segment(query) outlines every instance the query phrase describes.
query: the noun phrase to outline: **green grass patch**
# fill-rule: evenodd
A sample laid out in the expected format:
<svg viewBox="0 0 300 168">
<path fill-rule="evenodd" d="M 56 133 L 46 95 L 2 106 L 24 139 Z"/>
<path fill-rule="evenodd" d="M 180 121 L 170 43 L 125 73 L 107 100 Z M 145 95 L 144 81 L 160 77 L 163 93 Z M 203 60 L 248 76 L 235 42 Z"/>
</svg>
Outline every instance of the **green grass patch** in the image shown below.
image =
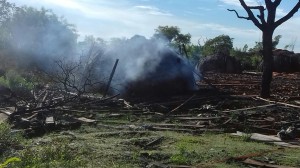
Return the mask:
<svg viewBox="0 0 300 168">
<path fill-rule="evenodd" d="M 9 152 L 1 157 L 0 163 L 3 163 L 10 158 L 15 157 L 22 161 L 9 163 L 7 167 L 88 167 L 102 167 L 106 168 L 115 167 L 113 168 L 124 167 L 132 168 L 139 167 L 145 167 L 152 163 L 157 162 L 167 165 L 186 165 L 204 167 L 231 168 L 246 167 L 241 163 L 237 162 L 227 161 L 231 158 L 256 153 L 263 153 L 267 151 L 274 151 L 258 157 L 252 158 L 263 161 L 267 158 L 277 164 L 288 166 L 292 166 L 299 167 L 299 163 L 300 151 L 295 149 L 275 150 L 279 147 L 262 143 L 250 141 L 245 137 L 233 137 L 227 134 L 219 134 L 207 133 L 200 135 L 193 135 L 185 133 L 173 132 L 163 132 L 137 131 L 126 129 L 119 130 L 108 128 L 102 128 L 100 126 L 84 126 L 78 130 L 59 132 L 46 135 L 43 137 L 18 141 L 20 143 L 24 145 L 24 149 L 14 150 L 10 147 L 13 152 Z M 145 145 L 152 142 L 160 137 L 164 137 L 160 141 L 147 147 Z M 7 124 L 3 130 L 9 130 Z"/>
</svg>

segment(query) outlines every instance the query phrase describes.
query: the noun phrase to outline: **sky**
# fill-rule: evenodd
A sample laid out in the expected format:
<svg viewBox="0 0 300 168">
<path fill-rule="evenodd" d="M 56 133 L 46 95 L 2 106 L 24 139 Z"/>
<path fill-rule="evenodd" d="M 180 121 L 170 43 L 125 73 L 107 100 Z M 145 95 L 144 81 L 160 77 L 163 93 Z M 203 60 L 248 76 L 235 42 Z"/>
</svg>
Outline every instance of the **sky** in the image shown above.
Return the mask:
<svg viewBox="0 0 300 168">
<path fill-rule="evenodd" d="M 206 40 L 223 34 L 228 35 L 232 38 L 234 47 L 241 48 L 246 44 L 250 47 L 254 46 L 256 42 L 261 41 L 261 32 L 251 21 L 237 18 L 235 13 L 227 11 L 227 9 L 234 9 L 238 11 L 240 15 L 247 16 L 245 12 L 237 0 L 7 0 L 19 6 L 25 5 L 39 8 L 43 7 L 47 9 L 51 9 L 56 15 L 65 17 L 70 24 L 75 24 L 80 35 L 79 40 L 84 38 L 87 35 L 92 35 L 108 40 L 115 37 L 119 38 L 122 37 L 129 38 L 137 34 L 149 38 L 155 33 L 155 29 L 159 26 L 178 26 L 182 33 L 190 33 L 192 36 L 192 43 L 203 45 Z M 286 22 L 276 29 L 274 36 L 278 35 L 282 35 L 278 48 L 284 48 L 285 45 L 294 44 L 294 52 L 300 52 L 300 11 L 293 16 L 293 18 Z M 277 9 L 277 19 L 285 16 L 295 5 L 297 0 L 284 0 Z M 262 0 L 245 0 L 248 5 L 263 5 Z"/>
</svg>

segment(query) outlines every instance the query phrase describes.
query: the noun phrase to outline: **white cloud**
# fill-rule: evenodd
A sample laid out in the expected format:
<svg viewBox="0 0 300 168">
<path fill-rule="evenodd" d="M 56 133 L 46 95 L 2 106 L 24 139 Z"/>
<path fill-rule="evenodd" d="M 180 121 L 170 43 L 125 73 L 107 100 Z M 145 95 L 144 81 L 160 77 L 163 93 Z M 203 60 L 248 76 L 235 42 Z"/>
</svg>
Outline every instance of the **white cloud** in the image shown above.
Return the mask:
<svg viewBox="0 0 300 168">
<path fill-rule="evenodd" d="M 134 6 L 134 9 L 136 9 L 142 12 L 145 12 L 152 15 L 156 15 L 160 16 L 158 15 L 165 16 L 174 16 L 170 13 L 159 9 L 159 8 L 152 6 Z"/>
<path fill-rule="evenodd" d="M 222 2 L 228 5 L 239 6 L 240 8 L 241 5 L 239 1 L 240 0 L 219 0 Z M 245 3 L 248 5 L 252 6 L 260 4 L 261 3 L 257 0 L 245 0 Z"/>
<path fill-rule="evenodd" d="M 20 5 L 26 4 L 30 6 L 39 7 L 44 6 L 51 9 L 58 15 L 64 15 L 70 23 L 77 25 L 77 28 L 81 36 L 88 35 L 94 35 L 103 38 L 107 40 L 113 37 L 131 37 L 136 34 L 144 35 L 149 38 L 154 34 L 154 30 L 160 25 L 168 25 L 177 26 L 181 28 L 182 33 L 190 33 L 192 36 L 192 41 L 197 44 L 199 38 L 212 38 L 225 33 L 234 39 L 234 46 L 241 47 L 245 44 L 254 45 L 254 41 L 261 41 L 261 32 L 250 22 L 245 23 L 252 26 L 240 26 L 236 24 L 230 25 L 231 21 L 229 19 L 226 25 L 218 24 L 218 20 L 213 20 L 203 21 L 202 17 L 208 17 L 205 12 L 198 12 L 193 14 L 193 10 L 180 13 L 171 13 L 155 6 L 146 5 L 140 0 L 140 3 L 133 3 L 129 0 L 115 0 L 113 1 L 103 0 L 23 0 L 9 0 Z M 299 33 L 300 22 L 300 18 L 294 17 L 276 29 L 276 35 L 278 34 L 283 35 L 280 44 L 286 45 L 295 39 Z M 238 0 L 219 0 L 225 5 L 241 6 L 240 5 Z M 258 5 L 257 0 L 247 0 L 247 4 Z M 285 10 L 283 9 L 279 9 L 277 15 L 285 15 Z M 300 45 L 294 46 L 300 51 Z M 230 16 L 235 20 L 234 16 Z M 194 19 L 189 17 L 188 16 L 194 17 Z M 249 27 L 247 28 L 240 28 L 242 27 Z"/>
<path fill-rule="evenodd" d="M 280 8 L 277 8 L 276 13 L 277 17 L 282 17 L 286 15 L 287 15 L 287 13 L 284 9 Z"/>
</svg>

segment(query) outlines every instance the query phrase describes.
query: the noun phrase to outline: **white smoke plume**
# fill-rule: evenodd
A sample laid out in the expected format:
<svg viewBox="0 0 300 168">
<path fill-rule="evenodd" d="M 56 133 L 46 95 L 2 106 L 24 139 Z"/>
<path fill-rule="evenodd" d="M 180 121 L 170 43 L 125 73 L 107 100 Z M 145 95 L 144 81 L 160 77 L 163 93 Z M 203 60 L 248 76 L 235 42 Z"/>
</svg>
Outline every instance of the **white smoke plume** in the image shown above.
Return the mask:
<svg viewBox="0 0 300 168">
<path fill-rule="evenodd" d="M 120 59 L 112 83 L 112 87 L 122 93 L 132 89 L 130 87 L 136 87 L 145 91 L 151 87 L 157 88 L 157 85 L 172 85 L 171 82 L 173 82 L 174 88 L 167 88 L 170 89 L 175 89 L 190 90 L 194 88 L 193 68 L 189 64 L 187 60 L 180 56 L 173 50 L 169 46 L 165 41 L 154 39 L 147 39 L 142 36 L 137 35 L 127 40 L 120 40 L 117 42 L 113 42 L 104 48 L 102 52 L 93 60 L 93 64 L 95 67 L 95 74 L 97 74 L 97 78 L 101 78 L 103 81 L 107 80 L 113 67 L 115 60 Z"/>
</svg>

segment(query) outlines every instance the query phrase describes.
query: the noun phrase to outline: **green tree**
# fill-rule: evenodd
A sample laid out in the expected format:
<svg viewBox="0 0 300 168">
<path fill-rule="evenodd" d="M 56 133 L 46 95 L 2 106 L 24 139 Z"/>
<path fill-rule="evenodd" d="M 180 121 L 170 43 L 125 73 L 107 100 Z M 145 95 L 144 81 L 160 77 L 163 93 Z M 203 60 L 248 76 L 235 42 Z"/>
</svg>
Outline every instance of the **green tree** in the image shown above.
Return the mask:
<svg viewBox="0 0 300 168">
<path fill-rule="evenodd" d="M 193 65 L 195 65 L 199 62 L 202 51 L 202 47 L 198 45 L 190 44 L 192 45 L 187 45 L 186 47 L 188 59 L 190 60 Z"/>
<path fill-rule="evenodd" d="M 254 52 L 258 53 L 262 51 L 263 49 L 263 43 L 261 42 L 255 42 L 255 46 L 254 47 L 249 49 L 249 52 Z M 272 41 L 272 48 L 273 50 L 276 49 L 277 45 L 279 44 L 280 40 L 282 37 L 282 35 L 278 35 L 274 37 Z"/>
<path fill-rule="evenodd" d="M 261 63 L 261 58 L 260 54 L 259 54 L 255 52 L 249 51 L 251 50 L 250 48 L 248 52 L 248 46 L 247 44 L 242 48 L 236 48 L 232 49 L 230 55 L 238 59 L 241 63 L 243 69 L 246 70 L 257 71 L 260 63 Z"/>
<path fill-rule="evenodd" d="M 97 38 L 91 35 L 87 36 L 85 36 L 84 40 L 79 42 L 78 41 L 77 48 L 78 54 L 80 57 L 80 59 L 81 61 L 86 63 L 87 64 L 91 64 L 91 62 L 95 60 L 97 57 L 101 57 L 104 51 L 104 48 L 107 46 L 106 41 L 100 38 Z"/>
<path fill-rule="evenodd" d="M 220 35 L 212 39 L 207 40 L 204 45 L 203 48 L 202 55 L 206 56 L 216 54 L 220 54 L 229 55 L 231 50 L 233 49 L 233 38 L 231 38 L 227 35 Z"/>
<path fill-rule="evenodd" d="M 234 11 L 237 17 L 242 19 L 251 20 L 257 28 L 258 27 L 262 32 L 262 44 L 263 48 L 262 52 L 263 58 L 263 73 L 261 87 L 261 91 L 260 95 L 263 97 L 270 97 L 271 93 L 270 90 L 272 78 L 273 62 L 273 35 L 276 28 L 291 18 L 292 18 L 295 13 L 299 10 L 300 6 L 300 0 L 296 0 L 294 7 L 284 16 L 281 18 L 277 19 L 276 14 L 277 9 L 282 1 L 283 0 L 264 0 L 265 4 L 260 5 L 256 6 L 250 6 L 246 4 L 245 0 L 239 0 L 241 5 L 247 13 L 247 16 L 240 16 L 236 10 L 232 10 L 228 9 L 230 11 Z M 253 9 L 258 11 L 258 15 L 254 15 Z M 267 15 L 265 15 L 265 11 L 267 11 Z"/>
<path fill-rule="evenodd" d="M 6 0 L 0 0 L 0 47 L 1 49 L 5 48 L 6 44 L 5 42 L 8 40 L 9 36 L 9 30 L 6 23 L 10 20 L 12 16 L 16 9 L 16 8 L 15 4 L 7 2 Z"/>
<path fill-rule="evenodd" d="M 191 42 L 191 36 L 188 32 L 188 34 L 182 34 L 180 28 L 176 26 L 160 26 L 156 29 L 155 30 L 155 34 L 152 36 L 157 39 L 162 39 L 167 40 L 167 42 L 171 44 L 174 47 L 178 47 L 180 54 L 186 54 L 187 56 L 187 44 L 188 46 Z"/>
</svg>

